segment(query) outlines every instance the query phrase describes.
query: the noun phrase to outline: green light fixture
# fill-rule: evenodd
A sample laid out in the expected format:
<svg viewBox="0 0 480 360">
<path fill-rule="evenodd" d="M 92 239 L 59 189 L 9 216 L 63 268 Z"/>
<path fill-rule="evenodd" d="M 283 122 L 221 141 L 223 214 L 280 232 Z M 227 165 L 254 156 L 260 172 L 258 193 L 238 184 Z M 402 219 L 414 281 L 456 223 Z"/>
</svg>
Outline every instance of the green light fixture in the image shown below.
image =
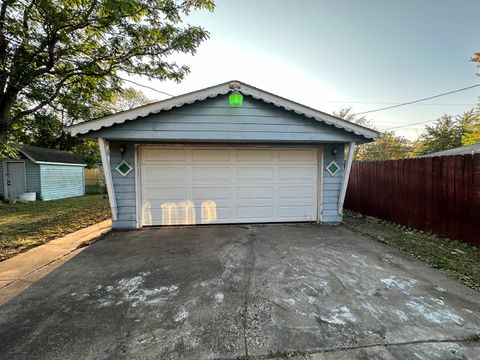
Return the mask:
<svg viewBox="0 0 480 360">
<path fill-rule="evenodd" d="M 234 91 L 228 96 L 230 106 L 233 107 L 241 107 L 243 103 L 243 95 L 238 91 Z"/>
</svg>

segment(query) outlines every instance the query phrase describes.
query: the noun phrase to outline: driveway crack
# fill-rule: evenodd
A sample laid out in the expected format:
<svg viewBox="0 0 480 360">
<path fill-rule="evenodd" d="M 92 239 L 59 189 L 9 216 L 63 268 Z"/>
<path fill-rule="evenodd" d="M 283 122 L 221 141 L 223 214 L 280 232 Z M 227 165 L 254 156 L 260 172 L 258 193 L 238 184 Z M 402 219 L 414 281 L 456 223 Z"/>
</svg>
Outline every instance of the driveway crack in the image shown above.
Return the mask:
<svg viewBox="0 0 480 360">
<path fill-rule="evenodd" d="M 248 350 L 247 337 L 247 321 L 250 292 L 251 284 L 255 267 L 256 256 L 254 247 L 255 235 L 252 228 L 250 228 L 249 241 L 248 240 L 249 251 L 247 255 L 247 267 L 246 265 L 247 278 L 245 290 L 244 304 L 243 319 L 243 332 L 245 351 L 245 356 L 249 356 Z"/>
</svg>

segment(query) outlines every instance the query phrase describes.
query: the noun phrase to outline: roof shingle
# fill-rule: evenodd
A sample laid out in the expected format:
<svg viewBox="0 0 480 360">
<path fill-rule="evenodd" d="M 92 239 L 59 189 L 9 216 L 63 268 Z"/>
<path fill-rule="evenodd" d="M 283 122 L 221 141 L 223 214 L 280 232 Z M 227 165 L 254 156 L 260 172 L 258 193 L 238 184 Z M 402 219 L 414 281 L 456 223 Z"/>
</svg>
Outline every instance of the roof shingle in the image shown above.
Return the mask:
<svg viewBox="0 0 480 360">
<path fill-rule="evenodd" d="M 63 163 L 72 164 L 77 164 L 86 165 L 86 162 L 78 156 L 70 152 L 39 147 L 35 146 L 25 145 L 20 148 L 20 152 L 35 162 Z"/>
</svg>

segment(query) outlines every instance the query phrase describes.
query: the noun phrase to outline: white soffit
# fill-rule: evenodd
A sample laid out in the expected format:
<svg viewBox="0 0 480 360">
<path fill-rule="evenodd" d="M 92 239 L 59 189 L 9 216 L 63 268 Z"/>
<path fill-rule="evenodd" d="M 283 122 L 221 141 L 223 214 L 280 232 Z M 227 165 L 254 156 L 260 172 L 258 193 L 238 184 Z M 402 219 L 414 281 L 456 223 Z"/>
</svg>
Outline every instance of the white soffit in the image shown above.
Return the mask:
<svg viewBox="0 0 480 360">
<path fill-rule="evenodd" d="M 67 128 L 71 135 L 74 136 L 110 127 L 116 124 L 121 124 L 127 121 L 144 117 L 177 107 L 181 107 L 185 105 L 227 94 L 232 91 L 236 90 L 243 94 L 276 106 L 336 127 L 371 140 L 377 139 L 381 134 L 374 130 L 365 127 L 342 119 L 270 93 L 238 81 L 231 81 L 214 86 L 139 107 L 100 118 L 73 125 Z"/>
</svg>

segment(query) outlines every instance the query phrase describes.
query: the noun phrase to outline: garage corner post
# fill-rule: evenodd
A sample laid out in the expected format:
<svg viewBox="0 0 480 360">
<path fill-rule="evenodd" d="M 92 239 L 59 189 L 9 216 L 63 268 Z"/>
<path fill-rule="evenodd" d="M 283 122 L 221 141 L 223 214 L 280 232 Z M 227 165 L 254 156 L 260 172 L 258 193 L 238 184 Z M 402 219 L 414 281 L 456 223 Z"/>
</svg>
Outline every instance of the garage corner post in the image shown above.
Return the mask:
<svg viewBox="0 0 480 360">
<path fill-rule="evenodd" d="M 341 216 L 343 213 L 343 207 L 347 189 L 350 174 L 353 160 L 356 146 L 355 142 L 350 142 L 349 145 L 349 149 L 346 166 L 341 188 L 340 190 L 338 206 L 338 212 Z"/>
<path fill-rule="evenodd" d="M 101 156 L 106 185 L 111 209 L 112 216 L 112 220 L 117 220 L 117 209 L 115 193 L 114 191 L 111 170 L 110 163 L 105 141 L 103 138 L 98 138 L 98 143 Z"/>
</svg>

